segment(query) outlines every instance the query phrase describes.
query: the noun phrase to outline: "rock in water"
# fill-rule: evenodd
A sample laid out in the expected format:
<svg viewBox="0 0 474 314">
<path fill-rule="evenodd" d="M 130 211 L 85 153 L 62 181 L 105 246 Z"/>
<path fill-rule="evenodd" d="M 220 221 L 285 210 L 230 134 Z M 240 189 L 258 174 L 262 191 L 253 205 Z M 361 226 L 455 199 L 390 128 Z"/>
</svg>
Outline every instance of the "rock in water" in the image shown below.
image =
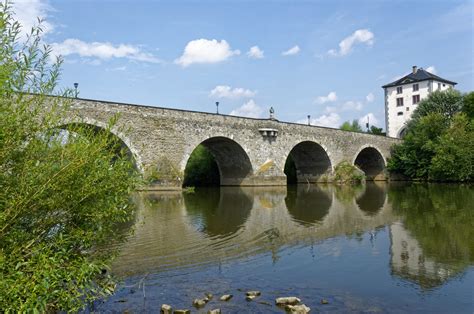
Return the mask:
<svg viewBox="0 0 474 314">
<path fill-rule="evenodd" d="M 246 292 L 246 295 L 249 296 L 254 296 L 254 297 L 262 295 L 261 294 L 261 292 L 259 291 L 250 291 Z"/>
<path fill-rule="evenodd" d="M 328 300 L 324 299 L 321 299 L 321 304 L 329 304 Z"/>
<path fill-rule="evenodd" d="M 211 293 L 205 293 L 206 298 L 209 300 L 211 300 L 213 298 L 213 294 Z"/>
<path fill-rule="evenodd" d="M 225 294 L 227 295 L 222 295 L 220 298 L 221 301 L 228 301 L 234 296 L 230 294 Z"/>
<path fill-rule="evenodd" d="M 311 309 L 307 306 L 303 304 L 299 305 L 287 305 L 285 308 L 286 311 L 293 314 L 304 314 L 309 313 Z"/>
<path fill-rule="evenodd" d="M 276 304 L 279 305 L 295 305 L 300 303 L 301 301 L 299 298 L 295 297 L 281 297 L 276 299 Z"/>
<path fill-rule="evenodd" d="M 206 313 L 209 314 L 221 314 L 221 310 L 219 309 L 212 309 L 214 310 L 210 310 Z"/>
<path fill-rule="evenodd" d="M 190 310 L 186 309 L 180 309 L 176 310 L 172 313 L 175 314 L 190 314 L 191 312 Z"/>
<path fill-rule="evenodd" d="M 172 314 L 173 312 L 172 313 L 172 308 L 171 306 L 167 304 L 163 304 L 161 307 L 160 314 Z"/>
<path fill-rule="evenodd" d="M 205 306 L 207 302 L 205 300 L 201 299 L 194 299 L 193 302 L 193 306 L 195 306 L 197 308 L 201 308 Z"/>
<path fill-rule="evenodd" d="M 246 296 L 246 300 L 249 301 L 251 301 L 255 299 L 257 297 L 253 295 L 250 296 Z"/>
</svg>

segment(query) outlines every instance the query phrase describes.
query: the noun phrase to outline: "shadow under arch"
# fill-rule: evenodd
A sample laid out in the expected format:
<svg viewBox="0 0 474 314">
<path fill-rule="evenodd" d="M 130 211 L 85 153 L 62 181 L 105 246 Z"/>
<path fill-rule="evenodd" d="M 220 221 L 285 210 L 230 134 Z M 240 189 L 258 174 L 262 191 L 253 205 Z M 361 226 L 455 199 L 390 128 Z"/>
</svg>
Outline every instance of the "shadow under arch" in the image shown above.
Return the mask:
<svg viewBox="0 0 474 314">
<path fill-rule="evenodd" d="M 287 176 L 287 184 L 306 183 L 314 183 L 320 181 L 322 176 L 331 172 L 332 166 L 330 159 L 326 151 L 322 146 L 315 142 L 309 141 L 303 141 L 294 146 L 290 152 L 285 163 L 285 169 L 284 171 Z"/>
<path fill-rule="evenodd" d="M 247 154 L 241 146 L 237 142 L 225 137 L 212 137 L 200 143 L 198 146 L 201 145 L 211 154 L 214 159 L 219 171 L 220 185 L 223 186 L 239 186 L 247 178 L 252 175 L 253 171 L 251 162 Z M 185 177 L 188 170 L 189 158 L 185 170 Z"/>
<path fill-rule="evenodd" d="M 362 149 L 357 155 L 354 161 L 354 165 L 358 167 L 365 173 L 367 181 L 386 181 L 385 172 L 384 174 L 385 166 L 385 161 L 382 155 L 378 149 L 369 146 Z"/>
<path fill-rule="evenodd" d="M 142 167 L 132 150 L 119 135 L 110 130 L 107 130 L 105 126 L 100 126 L 95 124 L 84 122 L 65 122 L 53 128 L 55 136 L 59 136 L 61 141 L 65 144 L 69 141 L 71 137 L 75 138 L 80 137 L 88 138 L 90 136 L 104 135 L 109 137 L 109 147 L 106 148 L 114 151 L 117 156 L 128 158 L 137 172 L 142 173 Z"/>
<path fill-rule="evenodd" d="M 356 203 L 361 211 L 370 216 L 374 216 L 378 214 L 382 209 L 385 203 L 387 196 L 387 187 L 384 185 L 381 186 L 373 182 L 367 182 L 365 185 L 365 189 L 361 196 L 356 199 Z"/>
<path fill-rule="evenodd" d="M 229 188 L 223 187 L 221 188 L 202 188 L 198 189 L 193 193 L 183 193 L 184 202 L 187 213 L 191 219 L 192 224 L 196 226 L 199 231 L 204 233 L 211 237 L 220 236 L 225 236 L 233 234 L 239 231 L 247 220 L 253 206 L 253 199 L 248 196 L 239 188 Z"/>
<path fill-rule="evenodd" d="M 307 186 L 300 185 L 296 186 L 288 186 L 287 195 L 285 199 L 285 202 L 287 209 L 293 220 L 304 226 L 310 226 L 322 221 L 327 215 L 332 204 L 332 195 L 315 186 Z"/>
</svg>

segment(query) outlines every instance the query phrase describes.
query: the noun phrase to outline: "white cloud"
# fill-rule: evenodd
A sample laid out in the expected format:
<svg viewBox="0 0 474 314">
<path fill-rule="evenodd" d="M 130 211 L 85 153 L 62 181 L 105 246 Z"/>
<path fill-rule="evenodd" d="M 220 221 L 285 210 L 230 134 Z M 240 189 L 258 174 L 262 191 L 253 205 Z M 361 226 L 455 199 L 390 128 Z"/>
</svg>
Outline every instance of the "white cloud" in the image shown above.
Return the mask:
<svg viewBox="0 0 474 314">
<path fill-rule="evenodd" d="M 358 29 L 351 35 L 343 39 L 339 44 L 339 50 L 332 49 L 328 51 L 328 54 L 335 56 L 344 56 L 348 54 L 352 51 L 354 45 L 361 43 L 361 44 L 365 44 L 369 46 L 373 45 L 374 41 L 374 34 L 367 29 Z"/>
<path fill-rule="evenodd" d="M 264 58 L 264 51 L 262 50 L 257 46 L 252 46 L 248 52 L 247 51 L 247 56 L 250 58 L 256 59 L 260 59 Z"/>
<path fill-rule="evenodd" d="M 331 92 L 326 96 L 320 96 L 314 101 L 318 104 L 323 104 L 329 102 L 333 102 L 337 100 L 337 96 L 335 92 Z"/>
<path fill-rule="evenodd" d="M 430 67 L 426 68 L 426 71 L 430 73 L 435 74 L 437 73 L 435 66 L 428 66 Z"/>
<path fill-rule="evenodd" d="M 54 55 L 60 55 L 64 56 L 77 54 L 82 57 L 93 58 L 97 58 L 103 60 L 107 60 L 113 58 L 125 58 L 133 60 L 154 63 L 158 63 L 162 62 L 158 58 L 151 54 L 143 51 L 139 48 L 132 45 L 121 44 L 116 46 L 108 42 L 94 42 L 90 43 L 84 42 L 78 39 L 66 39 L 64 42 L 51 44 Z"/>
<path fill-rule="evenodd" d="M 363 106 L 363 103 L 359 101 L 347 101 L 342 105 L 341 110 L 342 111 L 354 111 L 354 110 L 358 111 L 362 110 Z"/>
<path fill-rule="evenodd" d="M 370 126 L 374 125 L 377 126 L 379 125 L 379 121 L 375 116 L 373 113 L 369 113 L 363 116 L 358 120 L 359 124 L 359 126 L 360 124 L 365 131 L 366 127 L 366 124 L 369 120 L 369 124 Z"/>
<path fill-rule="evenodd" d="M 43 34 L 46 34 L 54 30 L 54 25 L 44 19 L 48 19 L 48 12 L 53 10 L 47 1 L 37 0 L 16 0 L 12 2 L 12 7 L 15 14 L 16 20 L 20 23 L 22 27 L 21 34 L 22 38 L 26 39 L 26 35 L 30 33 L 32 27 L 38 24 L 38 18 L 45 20 L 41 25 L 43 30 Z"/>
<path fill-rule="evenodd" d="M 298 54 L 300 51 L 300 49 L 298 45 L 296 45 L 291 48 L 283 52 L 282 53 L 283 56 L 287 56 L 294 55 Z"/>
<path fill-rule="evenodd" d="M 244 98 L 254 97 L 256 95 L 256 91 L 248 90 L 250 89 L 238 88 L 233 88 L 229 86 L 225 85 L 218 85 L 212 90 L 211 91 L 209 95 L 210 97 L 219 98 L 227 98 L 231 99 Z"/>
<path fill-rule="evenodd" d="M 238 108 L 231 111 L 230 114 L 231 115 L 245 117 L 259 118 L 262 117 L 263 111 L 261 107 L 257 105 L 253 99 L 251 99 Z"/>
<path fill-rule="evenodd" d="M 185 48 L 182 56 L 174 61 L 177 64 L 181 65 L 182 67 L 186 67 L 194 63 L 209 64 L 222 62 L 228 59 L 234 55 L 239 55 L 241 51 L 237 50 L 232 50 L 229 44 L 224 40 L 219 41 L 215 39 L 211 40 L 205 39 L 196 39 L 188 42 Z"/>
<path fill-rule="evenodd" d="M 341 122 L 341 117 L 336 113 L 328 113 L 330 114 L 325 114 L 320 116 L 316 118 L 310 119 L 311 121 L 311 125 L 315 125 L 319 126 L 337 128 L 340 126 Z M 307 119 L 302 119 L 297 121 L 297 123 L 303 124 L 307 124 Z"/>
<path fill-rule="evenodd" d="M 370 103 L 371 102 L 373 102 L 375 98 L 374 94 L 370 92 L 366 97 L 366 101 Z"/>
</svg>

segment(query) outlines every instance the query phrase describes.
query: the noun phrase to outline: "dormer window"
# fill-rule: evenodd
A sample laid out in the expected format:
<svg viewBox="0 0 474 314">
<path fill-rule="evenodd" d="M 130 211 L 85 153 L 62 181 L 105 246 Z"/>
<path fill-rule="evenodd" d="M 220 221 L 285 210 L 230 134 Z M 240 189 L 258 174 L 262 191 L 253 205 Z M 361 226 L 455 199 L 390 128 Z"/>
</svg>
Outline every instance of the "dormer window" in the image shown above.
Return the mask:
<svg viewBox="0 0 474 314">
<path fill-rule="evenodd" d="M 403 87 L 401 86 L 399 87 L 397 87 L 397 94 L 402 94 L 403 90 Z"/>
<path fill-rule="evenodd" d="M 417 84 L 413 84 L 413 92 L 420 90 L 419 89 L 419 85 Z"/>
</svg>

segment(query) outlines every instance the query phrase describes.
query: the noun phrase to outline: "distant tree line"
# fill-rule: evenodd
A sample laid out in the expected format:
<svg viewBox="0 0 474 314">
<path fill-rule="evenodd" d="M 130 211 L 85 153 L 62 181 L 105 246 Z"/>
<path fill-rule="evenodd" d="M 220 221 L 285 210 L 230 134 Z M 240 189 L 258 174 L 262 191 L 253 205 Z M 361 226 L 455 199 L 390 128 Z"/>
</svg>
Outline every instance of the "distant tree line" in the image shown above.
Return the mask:
<svg viewBox="0 0 474 314">
<path fill-rule="evenodd" d="M 345 121 L 340 127 L 341 130 L 356 132 L 364 132 L 361 126 L 358 121 L 359 120 L 354 119 L 351 123 L 351 121 Z M 382 132 L 382 128 L 379 128 L 373 125 L 365 132 L 376 135 L 386 135 Z"/>
</svg>

